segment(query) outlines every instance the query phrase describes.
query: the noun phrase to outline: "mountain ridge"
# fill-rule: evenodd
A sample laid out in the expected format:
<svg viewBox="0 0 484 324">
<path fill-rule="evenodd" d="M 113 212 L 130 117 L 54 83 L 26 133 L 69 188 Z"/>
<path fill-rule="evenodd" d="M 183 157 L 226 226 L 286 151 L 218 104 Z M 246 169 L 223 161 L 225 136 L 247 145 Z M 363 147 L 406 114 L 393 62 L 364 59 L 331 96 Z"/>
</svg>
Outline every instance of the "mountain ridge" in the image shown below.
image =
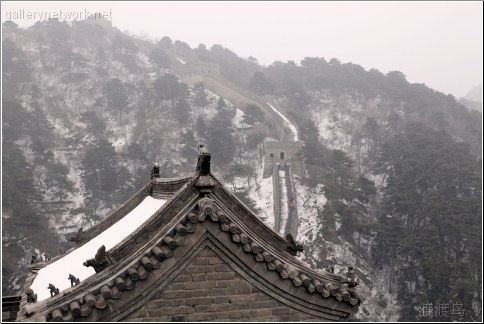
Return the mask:
<svg viewBox="0 0 484 324">
<path fill-rule="evenodd" d="M 413 234 L 402 231 L 403 241 L 391 241 L 394 228 L 410 226 L 426 245 L 436 237 L 437 219 L 426 220 L 439 203 L 449 209 L 440 211 L 446 223 L 473 243 L 479 242 L 473 231 L 454 222 L 450 207 L 438 199 L 439 195 L 455 202 L 456 213 L 478 223 L 476 197 L 482 189 L 475 183 L 481 149 L 482 115 L 468 111 L 453 98 L 418 84 L 408 84 L 403 73 L 396 71 L 385 74 L 350 63 L 342 64 L 336 59 L 307 58 L 299 64 L 276 62 L 266 69 L 220 46 L 191 48 L 185 43 L 164 37 L 157 45 L 135 39 L 110 26 L 78 22 L 70 24 L 53 21 L 37 24 L 26 30 L 4 25 L 4 103 L 3 118 L 4 144 L 3 222 L 4 281 L 11 282 L 9 293 L 18 284 L 24 267 L 30 260 L 30 253 L 56 253 L 56 246 L 69 247 L 66 238 L 80 226 L 90 226 L 147 181 L 152 161 L 160 161 L 163 177 L 192 172 L 197 143 L 204 141 L 216 160 L 215 171 L 239 196 L 245 203 L 267 219 L 272 216 L 265 206 L 269 201 L 263 191 L 261 154 L 264 142 L 274 136 L 266 118 L 259 115 L 250 116 L 247 107 L 234 105 L 206 88 L 203 84 L 187 86 L 172 73 L 181 63 L 177 59 L 219 63 L 221 77 L 254 94 L 275 103 L 297 126 L 303 141 L 308 176 L 296 179 L 297 194 L 301 199 L 300 212 L 303 216 L 299 240 L 308 246 L 302 258 L 316 268 L 333 262 L 344 265 L 356 265 L 368 298 L 357 318 L 368 320 L 418 319 L 417 305 L 410 302 L 418 290 L 430 299 L 419 298 L 420 303 L 432 302 L 432 295 L 450 300 L 446 292 L 456 294 L 469 305 L 480 298 L 469 297 L 475 289 L 470 283 L 476 272 L 467 252 L 447 247 L 446 254 L 452 265 L 464 262 L 473 271 L 455 282 L 443 283 L 433 276 L 419 249 L 409 244 Z M 414 223 L 408 224 L 405 208 L 413 208 L 411 201 L 423 210 L 413 209 Z M 404 269 L 410 266 L 432 285 L 411 277 Z M 481 309 L 469 306 L 468 320 L 480 319 Z M 15 208 L 15 198 L 20 196 L 26 208 Z M 405 196 L 397 191 L 399 185 L 409 187 Z M 445 232 L 442 241 L 455 239 L 455 235 Z M 404 181 L 408 177 L 418 179 L 417 185 Z M 417 167 L 401 168 L 402 160 Z M 406 261 L 405 251 L 411 251 L 412 262 Z M 463 196 L 468 202 L 468 211 L 461 204 Z M 455 252 L 464 255 L 458 260 L 452 259 Z M 450 169 L 457 175 L 449 183 Z M 34 219 L 35 229 L 25 225 Z M 428 259 L 438 263 L 438 255 Z M 399 200 L 407 203 L 392 207 Z M 438 283 L 442 290 L 431 290 Z M 473 253 L 479 250 L 471 244 Z M 427 229 L 417 226 L 426 223 Z"/>
</svg>

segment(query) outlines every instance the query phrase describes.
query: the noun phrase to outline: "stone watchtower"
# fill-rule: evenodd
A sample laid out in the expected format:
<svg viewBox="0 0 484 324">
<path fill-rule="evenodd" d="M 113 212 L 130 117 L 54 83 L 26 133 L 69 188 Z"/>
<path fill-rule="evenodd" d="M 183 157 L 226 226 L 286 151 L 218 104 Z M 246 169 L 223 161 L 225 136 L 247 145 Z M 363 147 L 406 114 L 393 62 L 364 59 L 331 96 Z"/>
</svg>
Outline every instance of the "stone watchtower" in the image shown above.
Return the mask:
<svg viewBox="0 0 484 324">
<path fill-rule="evenodd" d="M 189 62 L 183 65 L 179 72 L 182 77 L 197 76 L 201 75 L 204 76 L 210 76 L 215 77 L 220 75 L 220 68 L 219 63 L 214 62 L 200 61 L 195 61 L 193 62 Z"/>
<path fill-rule="evenodd" d="M 296 142 L 266 142 L 264 145 L 264 168 L 263 177 L 266 178 L 272 176 L 273 168 L 278 163 L 280 164 L 289 163 L 290 166 L 293 173 L 298 176 L 302 176 L 304 172 L 304 166 L 302 154 L 303 143 L 300 141 Z"/>
</svg>

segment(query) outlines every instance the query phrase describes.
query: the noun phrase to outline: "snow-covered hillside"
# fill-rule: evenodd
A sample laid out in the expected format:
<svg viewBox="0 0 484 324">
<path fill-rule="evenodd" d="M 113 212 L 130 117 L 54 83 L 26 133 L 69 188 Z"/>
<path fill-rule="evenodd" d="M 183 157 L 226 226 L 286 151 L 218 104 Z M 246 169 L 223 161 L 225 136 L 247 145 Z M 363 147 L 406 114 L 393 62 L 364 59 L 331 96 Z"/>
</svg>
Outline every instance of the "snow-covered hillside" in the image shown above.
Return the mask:
<svg viewBox="0 0 484 324">
<path fill-rule="evenodd" d="M 273 188 L 279 185 L 282 191 L 282 232 L 285 228 L 288 195 L 284 182 L 292 185 L 299 222 L 297 241 L 306 246 L 300 260 L 318 270 L 334 264 L 340 274 L 353 265 L 360 280 L 360 293 L 364 300 L 355 319 L 366 321 L 417 320 L 417 301 L 466 302 L 466 320 L 481 321 L 480 266 L 480 231 L 482 192 L 479 156 L 482 149 L 482 117 L 477 111 L 469 112 L 453 98 L 420 84 L 409 84 L 402 72 L 394 71 L 384 74 L 374 69 L 367 71 L 358 65 L 320 58 L 306 58 L 300 62 L 276 62 L 267 68 L 245 59 L 219 45 L 191 49 L 188 44 L 166 38 L 157 43 L 136 39 L 107 24 L 85 21 L 68 23 L 51 20 L 23 29 L 11 24 L 3 24 L 2 55 L 2 256 L 3 294 L 16 294 L 33 256 L 48 260 L 73 246 L 69 239 L 80 227 L 90 228 L 150 180 L 150 169 L 155 161 L 159 163 L 162 178 L 192 174 L 195 168 L 198 144 L 205 143 L 212 156 L 212 172 L 271 228 L 275 228 Z M 284 128 L 302 143 L 302 172 L 287 179 L 283 171 L 279 174 L 282 184 L 274 183 L 271 177 L 263 179 L 264 143 L 277 140 L 275 130 Z M 207 61 L 218 66 L 217 75 L 188 77 L 184 71 L 198 61 Z"/>
</svg>

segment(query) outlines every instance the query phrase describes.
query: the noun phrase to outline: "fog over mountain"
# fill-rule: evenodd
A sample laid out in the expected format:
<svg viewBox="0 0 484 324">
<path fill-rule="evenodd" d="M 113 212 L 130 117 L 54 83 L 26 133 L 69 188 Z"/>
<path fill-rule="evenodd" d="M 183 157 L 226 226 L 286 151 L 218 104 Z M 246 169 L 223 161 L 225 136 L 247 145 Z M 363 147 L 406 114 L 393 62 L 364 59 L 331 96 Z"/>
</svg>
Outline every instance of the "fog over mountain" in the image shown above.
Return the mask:
<svg viewBox="0 0 484 324">
<path fill-rule="evenodd" d="M 353 320 L 376 321 L 419 321 L 482 321 L 482 113 L 468 109 L 454 96 L 406 76 L 411 73 L 387 61 L 382 71 L 371 61 L 363 67 L 354 55 L 354 37 L 340 43 L 341 57 L 321 35 L 337 34 L 336 29 L 349 25 L 357 37 L 363 28 L 370 32 L 372 14 L 379 13 L 389 25 L 394 13 L 376 10 L 367 16 L 359 12 L 369 26 L 358 28 L 358 20 L 347 19 L 322 31 L 315 12 L 305 11 L 306 17 L 298 15 L 307 3 L 294 8 L 285 3 L 278 4 L 295 16 L 286 23 L 293 27 L 306 20 L 298 34 L 301 42 L 316 44 L 324 50 L 317 53 L 306 47 L 306 55 L 291 51 L 298 46 L 282 22 L 287 16 L 268 3 L 252 4 L 267 15 L 265 21 L 256 10 L 251 16 L 244 4 L 222 4 L 239 10 L 237 21 L 246 31 L 235 36 L 230 28 L 223 28 L 231 16 L 218 11 L 194 11 L 198 3 L 166 4 L 140 15 L 136 4 L 84 4 L 93 11 L 112 6 L 112 19 L 95 19 L 66 22 L 59 20 L 42 21 L 23 27 L 9 21 L 2 23 L 2 291 L 3 295 L 18 294 L 33 256 L 50 259 L 73 247 L 69 238 L 80 229 L 93 226 L 149 181 L 152 163 L 158 160 L 162 177 L 184 176 L 194 171 L 198 144 L 203 142 L 212 156 L 212 171 L 269 226 L 275 228 L 278 220 L 290 228 L 289 219 L 275 219 L 272 177 L 263 174 L 268 161 L 264 153 L 268 142 L 297 143 L 288 161 L 301 160 L 299 171 L 282 172 L 281 183 L 291 183 L 294 194 L 283 193 L 280 198 L 281 214 L 289 215 L 289 208 L 297 208 L 296 240 L 306 247 L 299 258 L 317 270 L 337 263 L 336 274 L 353 265 L 361 282 L 357 289 L 364 300 Z M 479 64 L 461 57 L 460 61 L 439 65 L 457 78 L 438 77 L 444 86 L 465 93 L 481 81 L 472 74 L 456 74 Z M 417 68 L 423 62 L 430 66 L 440 57 L 418 49 L 423 43 L 406 41 Z M 127 8 L 131 8 L 131 20 L 145 21 L 151 37 L 125 32 L 121 17 L 128 17 Z M 463 19 L 476 5 L 457 7 L 453 2 L 449 8 L 455 9 L 455 28 L 464 25 L 475 31 L 475 19 Z M 445 318 L 423 312 L 429 306 L 461 305 L 465 311 Z M 383 62 L 393 55 L 375 49 L 381 38 L 357 42 L 373 44 L 372 56 Z M 446 3 L 433 8 L 443 15 L 430 15 L 426 18 L 448 22 Z M 265 37 L 264 45 L 250 47 L 251 42 L 231 43 L 230 38 L 242 39 Z M 185 8 L 173 22 L 162 9 L 178 7 Z M 350 13 L 370 4 L 343 3 L 342 8 Z M 280 31 L 274 34 L 264 34 L 261 25 L 276 24 Z M 261 65 L 257 51 L 274 53 Z M 397 61 L 410 54 L 393 47 Z M 399 38 L 390 27 L 382 39 Z M 420 14 L 404 26 L 419 26 Z M 385 24 L 376 19 L 377 30 L 385 30 Z M 160 15 L 158 25 L 149 25 L 156 14 Z M 177 36 L 177 30 L 191 36 L 189 40 Z M 14 4 L 2 4 L 2 14 Z M 211 34 L 206 26 L 218 26 Z"/>
<path fill-rule="evenodd" d="M 14 19 L 19 10 L 40 14 L 78 14 L 82 20 L 85 13 L 103 12 L 119 30 L 158 39 L 166 35 L 176 39 L 180 39 L 196 48 L 201 42 L 209 47 L 215 44 L 223 44 L 243 57 L 253 56 L 264 65 L 269 65 L 278 60 L 283 61 L 291 60 L 298 62 L 307 56 L 331 58 L 335 57 L 344 63 L 352 62 L 368 69 L 375 68 L 385 73 L 394 70 L 402 71 L 411 82 L 423 83 L 439 91 L 461 97 L 477 84 L 482 84 L 483 2 L 270 2 L 138 2 L 134 5 L 129 2 L 34 2 L 28 3 L 3 1 L 2 6 L 2 22 L 10 18 L 21 26 L 29 26 L 35 23 L 36 19 Z"/>
<path fill-rule="evenodd" d="M 480 85 L 475 87 L 467 93 L 464 97 L 465 99 L 474 101 L 480 103 L 482 103 L 482 85 Z"/>
</svg>

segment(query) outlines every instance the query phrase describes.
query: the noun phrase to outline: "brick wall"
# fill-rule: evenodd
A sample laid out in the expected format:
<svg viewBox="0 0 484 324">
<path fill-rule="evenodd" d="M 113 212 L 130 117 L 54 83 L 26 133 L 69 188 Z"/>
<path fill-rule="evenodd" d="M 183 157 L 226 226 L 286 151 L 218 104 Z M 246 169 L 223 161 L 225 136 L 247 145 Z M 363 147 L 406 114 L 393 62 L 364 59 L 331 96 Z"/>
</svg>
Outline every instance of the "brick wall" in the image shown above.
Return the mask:
<svg viewBox="0 0 484 324">
<path fill-rule="evenodd" d="M 239 276 L 221 259 L 210 248 L 205 248 L 180 274 L 165 290 L 148 302 L 142 307 L 127 316 L 123 321 L 295 321 L 322 320 L 291 308 L 279 302 L 250 284 Z"/>
</svg>

